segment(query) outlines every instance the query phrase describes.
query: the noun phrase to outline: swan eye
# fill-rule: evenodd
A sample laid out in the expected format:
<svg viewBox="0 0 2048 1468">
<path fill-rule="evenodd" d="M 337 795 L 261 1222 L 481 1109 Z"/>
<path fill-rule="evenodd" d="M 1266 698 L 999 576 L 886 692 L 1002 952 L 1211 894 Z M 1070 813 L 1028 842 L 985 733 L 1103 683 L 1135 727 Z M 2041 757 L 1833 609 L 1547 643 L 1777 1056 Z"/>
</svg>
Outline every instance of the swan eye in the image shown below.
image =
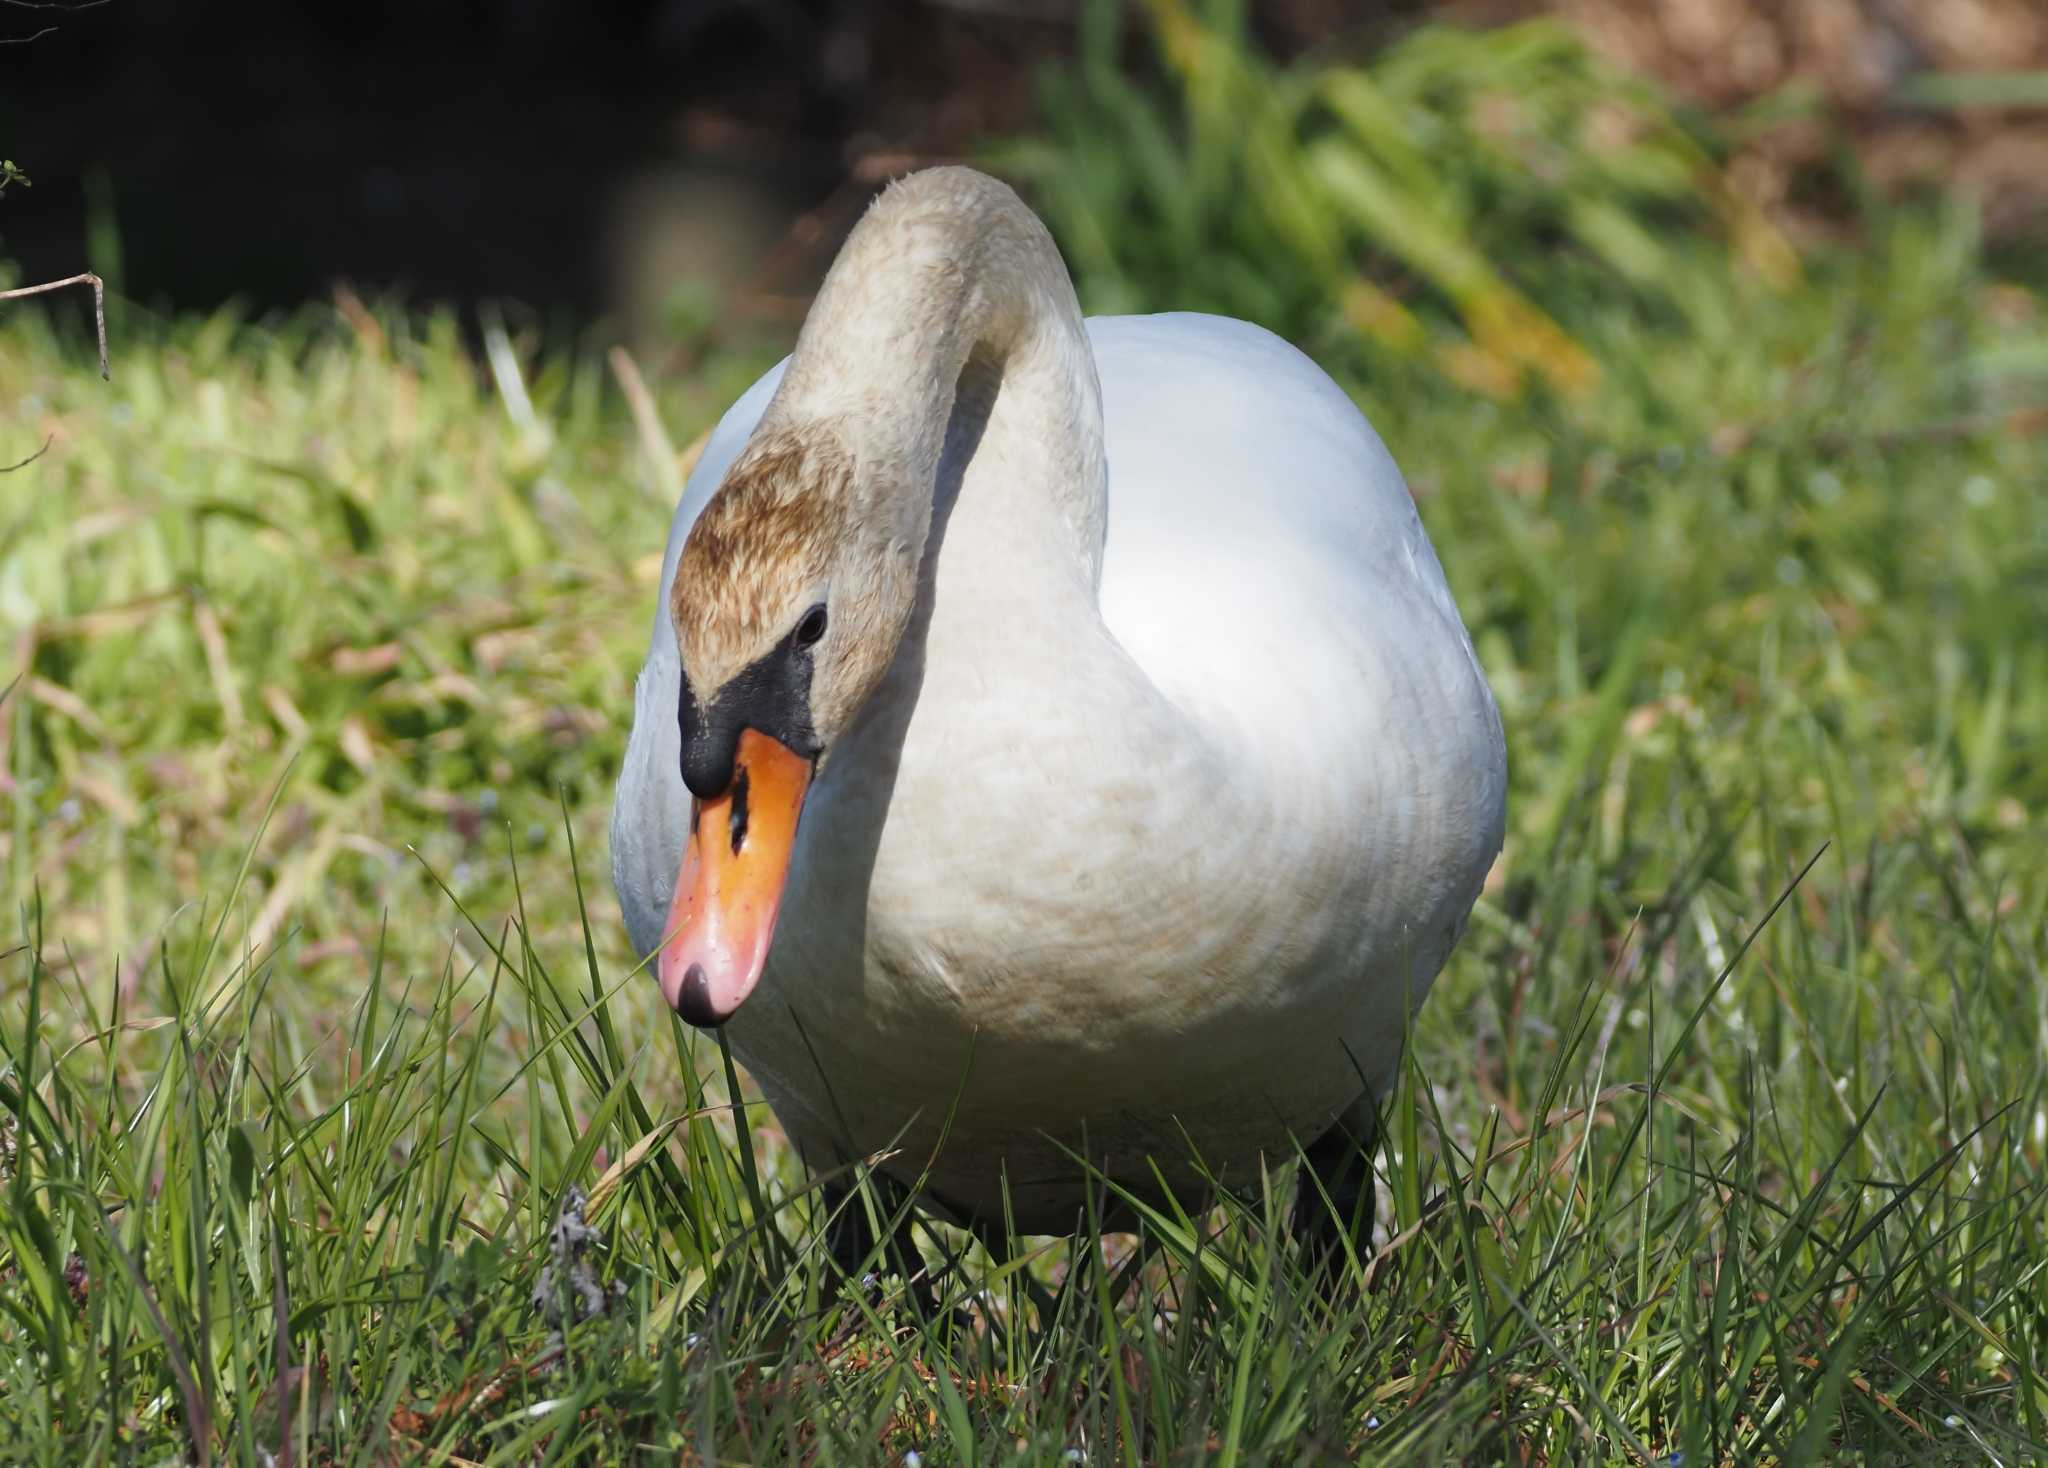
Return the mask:
<svg viewBox="0 0 2048 1468">
<path fill-rule="evenodd" d="M 827 625 L 827 613 L 824 604 L 819 604 L 811 608 L 803 617 L 796 628 L 795 637 L 796 644 L 801 647 L 808 647 L 817 643 L 824 635 Z"/>
</svg>

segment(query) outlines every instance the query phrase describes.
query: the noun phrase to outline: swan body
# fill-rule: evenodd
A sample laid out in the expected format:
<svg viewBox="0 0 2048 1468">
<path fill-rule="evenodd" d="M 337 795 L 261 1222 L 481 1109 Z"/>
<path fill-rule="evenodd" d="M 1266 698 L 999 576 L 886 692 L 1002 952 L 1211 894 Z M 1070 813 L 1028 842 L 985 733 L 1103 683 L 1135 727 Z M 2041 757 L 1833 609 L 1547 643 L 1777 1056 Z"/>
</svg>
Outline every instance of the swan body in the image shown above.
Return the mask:
<svg viewBox="0 0 2048 1468">
<path fill-rule="evenodd" d="M 1506 757 L 1496 707 L 1395 461 L 1345 393 L 1294 347 L 1246 322 L 1193 314 L 1082 320 L 1050 238 L 1007 188 L 962 169 L 916 174 L 884 195 L 847 243 L 791 357 L 739 398 L 712 434 L 676 510 L 614 818 L 613 871 L 632 943 L 645 954 L 673 940 L 671 897 L 695 821 L 677 712 L 754 611 L 709 612 L 768 550 L 731 514 L 701 540 L 725 547 L 716 565 L 689 547 L 693 529 L 770 436 L 833 444 L 845 463 L 836 540 L 881 548 L 843 555 L 824 581 L 836 630 L 891 565 L 914 566 L 897 632 L 821 653 L 876 665 L 842 717 L 813 673 L 811 704 L 833 729 L 806 794 L 759 988 L 729 1018 L 732 1045 L 813 1167 L 896 1149 L 888 1167 L 958 1213 L 1041 1231 L 1071 1228 L 1085 1193 L 1076 1153 L 1143 1193 L 1249 1181 L 1392 1080 L 1406 1026 L 1456 940 L 1503 838 Z M 782 488 L 776 506 L 823 492 Z"/>
</svg>

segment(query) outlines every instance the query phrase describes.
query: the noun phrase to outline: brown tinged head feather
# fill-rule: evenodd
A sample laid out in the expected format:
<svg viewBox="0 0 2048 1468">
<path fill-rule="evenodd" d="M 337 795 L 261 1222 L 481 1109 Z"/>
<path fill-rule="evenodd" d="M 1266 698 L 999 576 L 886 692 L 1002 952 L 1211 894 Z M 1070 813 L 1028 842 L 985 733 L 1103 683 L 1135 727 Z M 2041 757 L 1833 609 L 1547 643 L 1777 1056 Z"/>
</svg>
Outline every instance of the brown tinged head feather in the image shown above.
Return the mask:
<svg viewBox="0 0 2048 1468">
<path fill-rule="evenodd" d="M 774 644 L 825 585 L 848 509 L 853 479 L 852 459 L 834 436 L 813 428 L 772 430 L 759 434 L 736 460 L 688 535 L 672 586 L 671 611 L 684 667 L 700 697 L 711 700 L 724 683 Z"/>
</svg>

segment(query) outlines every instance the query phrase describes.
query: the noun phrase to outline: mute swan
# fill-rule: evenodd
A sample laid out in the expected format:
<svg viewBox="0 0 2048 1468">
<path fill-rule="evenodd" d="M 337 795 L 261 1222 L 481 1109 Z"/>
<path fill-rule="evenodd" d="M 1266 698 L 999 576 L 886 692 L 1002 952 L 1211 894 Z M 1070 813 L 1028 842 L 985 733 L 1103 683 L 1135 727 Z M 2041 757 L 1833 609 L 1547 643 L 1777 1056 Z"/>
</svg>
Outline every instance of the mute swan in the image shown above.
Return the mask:
<svg viewBox="0 0 2048 1468">
<path fill-rule="evenodd" d="M 1395 463 L 1350 399 L 1304 355 L 1258 326 L 1195 313 L 1084 320 L 1050 235 L 1008 186 L 965 168 L 936 168 L 900 180 L 873 204 L 836 257 L 788 359 L 741 396 L 713 433 L 676 510 L 613 819 L 613 874 L 631 938 L 684 1020 L 728 1034 L 809 1165 L 830 1166 L 894 1145 L 898 1177 L 925 1175 L 928 1196 L 959 1216 L 1036 1232 L 1071 1231 L 1085 1194 L 1074 1151 L 1140 1192 L 1199 1190 L 1202 1175 L 1255 1183 L 1260 1163 L 1359 1120 L 1394 1076 L 1407 1019 L 1426 996 L 1502 844 L 1506 754 L 1493 697 Z"/>
</svg>

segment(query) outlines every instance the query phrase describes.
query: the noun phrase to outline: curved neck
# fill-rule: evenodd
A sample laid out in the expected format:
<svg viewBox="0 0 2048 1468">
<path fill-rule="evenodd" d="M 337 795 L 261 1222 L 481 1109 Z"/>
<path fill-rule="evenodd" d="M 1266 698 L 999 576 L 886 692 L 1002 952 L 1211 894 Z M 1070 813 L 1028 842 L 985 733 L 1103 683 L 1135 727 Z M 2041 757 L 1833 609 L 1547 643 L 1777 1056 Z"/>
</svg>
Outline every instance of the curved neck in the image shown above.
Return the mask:
<svg viewBox="0 0 2048 1468">
<path fill-rule="evenodd" d="M 857 521 L 918 548 L 927 538 L 944 460 L 964 453 L 997 472 L 976 472 L 974 494 L 1013 498 L 1011 520 L 1044 526 L 1091 593 L 1099 583 L 1106 521 L 1106 479 L 1099 385 L 1073 288 L 1050 234 L 1008 186 L 967 168 L 940 168 L 912 175 L 881 195 L 848 238 L 807 316 L 785 378 L 761 421 L 764 427 L 830 426 L 853 452 L 864 499 Z"/>
</svg>

